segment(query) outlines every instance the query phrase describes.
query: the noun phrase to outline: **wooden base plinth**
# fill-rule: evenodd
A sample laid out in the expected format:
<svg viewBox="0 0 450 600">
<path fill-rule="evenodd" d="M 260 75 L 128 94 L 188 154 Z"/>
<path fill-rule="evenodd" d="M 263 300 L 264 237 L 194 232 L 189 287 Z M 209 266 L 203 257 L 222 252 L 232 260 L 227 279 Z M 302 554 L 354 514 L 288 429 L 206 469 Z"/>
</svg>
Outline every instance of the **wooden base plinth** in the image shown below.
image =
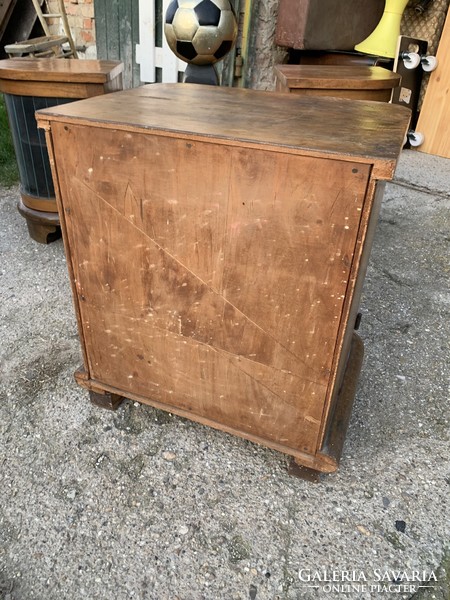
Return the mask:
<svg viewBox="0 0 450 600">
<path fill-rule="evenodd" d="M 350 418 L 358 379 L 362 364 L 364 351 L 363 342 L 357 334 L 353 333 L 352 341 L 347 364 L 323 447 L 316 455 L 299 455 L 291 457 L 288 469 L 289 474 L 312 482 L 318 482 L 322 475 L 335 471 L 338 467 Z M 84 369 L 80 368 L 75 374 L 75 378 L 78 384 L 89 391 L 90 401 L 98 407 L 115 410 L 126 397 L 162 410 L 169 410 L 169 407 L 134 394 L 122 394 L 108 386 L 103 387 L 99 382 L 92 380 Z M 244 435 L 239 431 L 221 427 L 207 419 L 200 419 L 175 407 L 170 407 L 170 412 L 180 415 L 245 438 L 258 443 L 262 443 L 277 450 L 282 450 L 274 445 L 257 439 L 252 436 Z"/>
<path fill-rule="evenodd" d="M 360 337 L 355 333 L 353 333 L 352 341 L 350 351 L 346 368 L 336 401 L 334 411 L 323 447 L 319 455 L 333 459 L 336 463 L 336 469 L 339 463 L 351 414 L 359 375 L 362 365 L 364 353 L 364 346 Z M 291 459 L 288 469 L 289 474 L 309 481 L 318 482 L 323 473 L 304 466 L 298 459 L 292 458 Z"/>
<path fill-rule="evenodd" d="M 89 391 L 89 394 L 91 402 L 98 407 L 110 410 L 116 410 L 121 403 L 125 399 L 119 395 L 106 392 L 102 393 L 91 391 Z"/>
<path fill-rule="evenodd" d="M 364 345 L 359 335 L 353 332 L 352 340 L 347 365 L 338 394 L 333 413 L 330 417 L 330 426 L 326 435 L 321 453 L 333 458 L 338 465 L 340 459 L 351 414 L 359 376 L 363 362 L 364 352 Z"/>
<path fill-rule="evenodd" d="M 104 389 L 97 385 L 93 385 L 85 369 L 82 367 L 74 373 L 75 379 L 80 386 L 88 390 L 91 402 L 98 407 L 110 410 L 116 410 L 124 399 L 124 396 Z"/>
<path fill-rule="evenodd" d="M 54 212 L 49 212 L 36 210 L 25 205 L 22 199 L 18 202 L 18 209 L 20 213 L 26 220 L 30 237 L 40 243 L 47 244 L 52 242 L 61 237 L 61 232 L 59 218 L 58 214 Z"/>
<path fill-rule="evenodd" d="M 295 458 L 291 457 L 288 466 L 288 471 L 289 475 L 314 483 L 319 483 L 321 479 L 322 473 L 319 471 L 304 466 L 298 463 Z"/>
</svg>

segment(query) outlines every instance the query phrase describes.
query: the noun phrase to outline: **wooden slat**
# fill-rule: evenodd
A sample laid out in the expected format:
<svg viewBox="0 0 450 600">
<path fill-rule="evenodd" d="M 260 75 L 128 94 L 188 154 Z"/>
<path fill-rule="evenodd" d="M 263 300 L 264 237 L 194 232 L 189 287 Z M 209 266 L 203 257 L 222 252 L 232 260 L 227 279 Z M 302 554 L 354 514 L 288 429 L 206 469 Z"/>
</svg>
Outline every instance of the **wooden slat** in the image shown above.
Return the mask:
<svg viewBox="0 0 450 600">
<path fill-rule="evenodd" d="M 109 0 L 107 3 L 107 7 L 105 23 L 107 34 L 107 53 L 108 59 L 120 60 L 120 34 L 119 11 L 119 0 Z"/>
<path fill-rule="evenodd" d="M 132 18 L 133 0 L 121 0 L 118 5 L 119 42 L 118 42 L 120 53 L 120 59 L 124 64 L 124 69 L 123 78 L 126 83 L 127 88 L 132 86 L 133 74 L 133 45 L 132 22 Z"/>
<path fill-rule="evenodd" d="M 391 179 L 410 114 L 406 108 L 381 103 L 294 95 L 188 84 L 155 84 L 107 96 L 99 101 L 94 99 L 42 111 L 40 119 L 87 122 L 92 126 L 146 129 L 155 129 L 165 135 L 218 138 L 229 144 L 262 144 L 269 147 L 281 147 L 298 153 L 303 150 L 311 153 L 346 156 L 350 159 L 373 164 L 378 178 Z"/>
<path fill-rule="evenodd" d="M 136 67 L 134 34 L 138 31 L 133 28 L 139 27 L 139 19 L 137 6 L 138 0 L 97 0 L 94 5 L 96 28 L 97 55 L 100 59 L 119 60 L 124 63 L 123 84 L 125 89 L 139 84 L 138 67 Z"/>
<path fill-rule="evenodd" d="M 141 85 L 140 74 L 140 69 L 136 59 L 136 47 L 139 42 L 139 0 L 133 0 L 131 4 L 131 23 L 132 45 L 132 79 L 131 83 L 132 87 L 136 87 Z"/>
<path fill-rule="evenodd" d="M 131 0 L 120 0 L 117 6 L 117 13 L 118 31 L 119 39 L 118 44 L 120 60 L 124 62 L 124 71 L 123 76 L 125 81 L 131 81 L 132 77 L 132 43 L 131 20 Z"/>
<path fill-rule="evenodd" d="M 450 12 L 449 10 L 446 20 L 437 52 L 438 66 L 431 74 L 417 125 L 416 130 L 424 134 L 424 142 L 418 149 L 419 151 L 444 157 L 450 158 L 450 65 L 449 61 L 450 51 Z"/>
<path fill-rule="evenodd" d="M 97 51 L 97 58 L 105 60 L 108 58 L 108 40 L 106 24 L 106 14 L 108 9 L 109 3 L 107 0 L 95 0 L 94 5 L 96 45 Z"/>
</svg>

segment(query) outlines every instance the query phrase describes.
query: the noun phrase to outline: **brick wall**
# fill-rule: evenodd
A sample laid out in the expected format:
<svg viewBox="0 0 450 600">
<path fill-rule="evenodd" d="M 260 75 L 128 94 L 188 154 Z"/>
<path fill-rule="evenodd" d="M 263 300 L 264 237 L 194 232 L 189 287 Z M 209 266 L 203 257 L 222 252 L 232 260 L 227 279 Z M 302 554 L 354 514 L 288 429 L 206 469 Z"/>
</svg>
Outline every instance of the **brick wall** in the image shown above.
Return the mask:
<svg viewBox="0 0 450 600">
<path fill-rule="evenodd" d="M 94 7 L 93 0 L 64 0 L 65 7 L 73 39 L 79 52 L 80 58 L 96 58 L 94 11 Z M 58 34 L 63 32 L 61 21 L 58 19 L 53 19 L 48 22 L 52 33 Z M 57 0 L 47 0 L 48 12 L 53 13 L 59 12 Z"/>
</svg>

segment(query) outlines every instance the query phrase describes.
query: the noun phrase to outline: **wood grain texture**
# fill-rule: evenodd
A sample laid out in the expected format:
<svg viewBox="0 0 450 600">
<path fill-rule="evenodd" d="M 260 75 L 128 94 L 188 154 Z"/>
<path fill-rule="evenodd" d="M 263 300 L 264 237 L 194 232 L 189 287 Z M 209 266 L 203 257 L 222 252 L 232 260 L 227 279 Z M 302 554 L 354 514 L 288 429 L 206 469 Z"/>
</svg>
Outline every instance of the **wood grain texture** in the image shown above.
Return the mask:
<svg viewBox="0 0 450 600">
<path fill-rule="evenodd" d="M 370 168 L 352 163 L 322 160 L 265 151 L 256 154 L 244 149 L 99 129 L 94 141 L 88 127 L 52 125 L 53 144 L 59 159 L 61 194 L 66 198 L 65 215 L 91 377 L 183 409 L 307 452 L 315 451 L 342 308 Z M 202 185 L 198 180 L 198 165 L 202 165 Z M 77 148 L 90 148 L 80 155 Z"/>
<path fill-rule="evenodd" d="M 122 89 L 122 76 L 123 66 L 121 62 L 109 61 L 66 59 L 29 59 L 21 58 L 0 60 L 0 92 L 15 95 L 57 98 L 85 99 Z"/>
<path fill-rule="evenodd" d="M 136 46 L 139 42 L 139 0 L 96 0 L 94 4 L 97 53 L 98 58 L 111 60 L 121 60 L 124 65 L 123 75 L 125 88 L 135 87 L 141 85 L 140 78 L 140 68 L 136 60 Z M 154 34 L 158 37 L 158 26 Z"/>
<path fill-rule="evenodd" d="M 354 326 L 359 308 L 362 291 L 372 245 L 375 235 L 385 187 L 385 182 L 377 182 L 372 179 L 369 183 L 367 190 L 354 252 L 346 294 L 344 302 L 340 328 L 337 334 L 337 340 L 333 362 L 331 369 L 326 399 L 321 420 L 322 425 L 319 437 L 319 443 L 321 447 L 335 424 L 332 417 L 337 405 L 342 385 L 348 366 L 348 358 L 351 352 L 351 345 L 354 338 Z"/>
<path fill-rule="evenodd" d="M 323 97 L 344 98 L 350 100 L 364 100 L 380 102 L 388 102 L 390 99 L 392 89 L 387 90 L 347 89 L 315 88 L 297 88 L 285 89 L 283 86 L 277 85 L 276 90 L 283 93 L 288 92 L 295 95 L 311 96 L 316 97 Z"/>
<path fill-rule="evenodd" d="M 0 78 L 0 92 L 13 95 L 56 98 L 72 98 L 75 100 L 96 96 L 105 93 L 105 85 L 94 83 L 73 83 L 61 82 L 63 83 L 51 82 L 30 81 L 3 79 Z"/>
<path fill-rule="evenodd" d="M 196 139 L 219 139 L 225 144 L 253 147 L 258 145 L 317 156 L 337 155 L 339 159 L 372 164 L 376 178 L 391 179 L 410 115 L 405 107 L 385 105 L 375 102 L 355 101 L 333 98 L 315 98 L 276 93 L 189 84 L 154 84 L 111 95 L 100 100 L 93 99 L 43 111 L 37 116 L 42 120 L 86 123 L 93 127 L 157 131 L 163 135 Z"/>
<path fill-rule="evenodd" d="M 333 453 L 325 445 L 339 428 L 330 421 L 343 413 L 337 399 L 344 376 L 356 311 L 377 214 L 373 207 L 378 176 L 388 177 L 399 153 L 409 118 L 404 111 L 385 104 L 380 111 L 377 104 L 313 100 L 323 116 L 315 114 L 309 101 L 300 103 L 290 95 L 206 89 L 199 86 L 157 85 L 114 95 L 116 101 L 99 104 L 89 100 L 41 112 L 37 117 L 46 130 L 85 364 L 78 382 L 93 392 L 105 391 L 145 402 L 291 454 L 304 466 L 327 472 L 337 469 L 341 443 L 333 443 Z M 364 138 L 357 139 L 357 131 L 373 131 L 378 143 L 387 143 L 387 159 L 371 140 L 369 158 L 361 150 Z M 343 125 L 342 136 L 348 145 L 328 131 L 332 118 Z M 398 146 L 381 130 L 388 120 L 395 128 Z M 297 131 L 292 123 L 303 124 Z"/>
<path fill-rule="evenodd" d="M 422 152 L 450 158 L 450 66 L 448 58 L 450 54 L 450 11 L 448 12 L 437 53 L 438 65 L 436 70 L 431 73 L 418 121 L 416 130 L 424 134 L 424 143 L 416 149 Z"/>
<path fill-rule="evenodd" d="M 317 96 L 329 96 L 354 100 L 364 100 L 386 102 L 390 100 L 392 89 L 399 85 L 400 79 L 399 75 L 381 67 L 356 66 L 302 65 L 278 65 L 275 69 L 277 91 L 286 93 Z"/>
<path fill-rule="evenodd" d="M 19 58 L 0 60 L 0 79 L 47 82 L 70 83 L 93 83 L 104 84 L 120 75 L 123 70 L 123 64 L 118 61 L 84 60 L 72 59 L 39 59 Z"/>
<path fill-rule="evenodd" d="M 400 81 L 399 75 L 381 67 L 357 66 L 313 65 L 277 65 L 274 70 L 278 78 L 287 88 L 339 89 L 352 90 L 390 90 L 398 85 Z"/>
</svg>

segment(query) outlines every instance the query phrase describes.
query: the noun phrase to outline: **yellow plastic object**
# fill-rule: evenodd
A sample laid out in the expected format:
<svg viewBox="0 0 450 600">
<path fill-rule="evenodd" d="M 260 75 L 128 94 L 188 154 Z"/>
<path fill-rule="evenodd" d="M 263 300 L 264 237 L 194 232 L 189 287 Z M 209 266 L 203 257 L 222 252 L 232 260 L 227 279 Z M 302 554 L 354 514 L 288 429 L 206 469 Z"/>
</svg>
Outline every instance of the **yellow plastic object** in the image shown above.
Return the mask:
<svg viewBox="0 0 450 600">
<path fill-rule="evenodd" d="M 367 54 L 392 58 L 396 56 L 397 41 L 400 34 L 400 26 L 402 15 L 409 0 L 386 0 L 384 12 L 379 23 L 373 32 L 363 41 L 355 46 L 355 50 Z"/>
</svg>

